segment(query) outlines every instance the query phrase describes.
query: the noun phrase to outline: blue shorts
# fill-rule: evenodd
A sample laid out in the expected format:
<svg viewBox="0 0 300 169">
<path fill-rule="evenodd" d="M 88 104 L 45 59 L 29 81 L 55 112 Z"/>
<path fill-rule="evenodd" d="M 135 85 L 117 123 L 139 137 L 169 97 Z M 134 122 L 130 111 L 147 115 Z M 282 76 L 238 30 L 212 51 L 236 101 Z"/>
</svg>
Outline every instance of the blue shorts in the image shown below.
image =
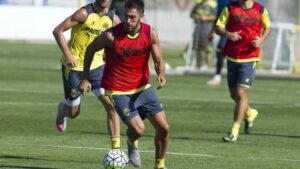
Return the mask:
<svg viewBox="0 0 300 169">
<path fill-rule="evenodd" d="M 245 88 L 250 88 L 255 78 L 255 70 L 256 62 L 247 62 L 243 63 L 233 62 L 228 60 L 227 63 L 227 75 L 228 85 L 229 87 L 233 87 L 238 86 L 236 85 L 247 87 Z"/>
<path fill-rule="evenodd" d="M 126 95 L 113 95 L 110 97 L 115 106 L 115 108 L 118 114 L 124 123 L 128 123 L 131 119 L 139 115 L 140 115 L 142 119 L 144 119 L 148 116 L 152 116 L 159 112 L 163 111 L 163 107 L 154 90 L 152 87 L 150 87 L 138 93 Z"/>
<path fill-rule="evenodd" d="M 70 69 L 63 65 L 62 66 L 62 73 L 64 89 L 65 98 L 69 106 L 79 105 L 80 101 L 81 92 L 80 91 L 80 84 L 82 80 L 83 75 L 83 71 L 75 71 Z M 89 80 L 92 86 L 92 92 L 98 97 L 104 94 L 104 89 L 101 89 L 100 86 L 103 74 L 104 65 L 90 71 Z"/>
</svg>

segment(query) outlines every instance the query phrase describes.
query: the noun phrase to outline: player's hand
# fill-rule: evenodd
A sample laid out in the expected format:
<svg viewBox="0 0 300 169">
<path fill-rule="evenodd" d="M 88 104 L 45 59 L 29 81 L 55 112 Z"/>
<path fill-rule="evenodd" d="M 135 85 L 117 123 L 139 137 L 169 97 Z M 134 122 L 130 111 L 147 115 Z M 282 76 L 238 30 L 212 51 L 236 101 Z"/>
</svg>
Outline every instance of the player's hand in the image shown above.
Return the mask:
<svg viewBox="0 0 300 169">
<path fill-rule="evenodd" d="M 256 48 L 259 48 L 261 44 L 261 40 L 259 36 L 258 36 L 254 39 L 256 40 L 251 41 L 252 46 Z"/>
<path fill-rule="evenodd" d="M 164 76 L 163 75 L 159 75 L 157 78 L 158 83 L 157 90 L 160 89 L 166 85 L 166 80 Z"/>
<path fill-rule="evenodd" d="M 228 39 L 232 40 L 234 42 L 241 40 L 242 40 L 242 36 L 240 35 L 241 31 L 236 31 L 238 32 L 227 32 L 227 35 Z"/>
<path fill-rule="evenodd" d="M 67 57 L 66 58 L 66 63 L 69 68 L 73 68 L 77 66 L 77 64 L 75 58 L 73 56 L 69 56 Z"/>
<path fill-rule="evenodd" d="M 84 95 L 91 90 L 91 85 L 89 81 L 85 79 L 81 82 L 80 86 L 80 90 L 83 95 Z"/>
</svg>

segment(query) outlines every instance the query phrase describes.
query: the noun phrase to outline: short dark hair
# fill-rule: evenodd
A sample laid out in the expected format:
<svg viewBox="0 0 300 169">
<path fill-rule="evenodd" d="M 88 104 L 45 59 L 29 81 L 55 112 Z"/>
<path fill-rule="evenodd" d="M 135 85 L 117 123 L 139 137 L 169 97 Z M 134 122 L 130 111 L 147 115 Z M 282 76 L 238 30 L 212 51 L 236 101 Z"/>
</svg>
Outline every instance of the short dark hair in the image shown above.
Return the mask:
<svg viewBox="0 0 300 169">
<path fill-rule="evenodd" d="M 125 8 L 130 9 L 130 8 L 134 8 L 138 10 L 140 13 L 144 14 L 144 2 L 141 0 L 127 0 L 125 6 Z"/>
</svg>

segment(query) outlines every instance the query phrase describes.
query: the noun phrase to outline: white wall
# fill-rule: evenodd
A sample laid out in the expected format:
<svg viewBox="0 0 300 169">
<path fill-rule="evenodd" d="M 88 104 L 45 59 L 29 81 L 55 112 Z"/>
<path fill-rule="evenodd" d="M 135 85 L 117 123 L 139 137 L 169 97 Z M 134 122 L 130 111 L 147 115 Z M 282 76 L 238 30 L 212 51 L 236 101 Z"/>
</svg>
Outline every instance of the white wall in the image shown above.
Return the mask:
<svg viewBox="0 0 300 169">
<path fill-rule="evenodd" d="M 69 8 L 34 6 L 0 6 L 0 24 L 1 22 L 0 31 L 0 40 L 27 40 L 50 41 L 54 40 L 52 35 L 52 31 L 56 25 L 63 21 L 66 17 L 72 14 L 78 8 Z M 146 11 L 146 22 L 154 26 L 157 30 L 159 34 L 160 38 L 162 42 L 171 43 L 185 43 L 189 41 L 191 35 L 192 29 L 192 22 L 188 15 L 189 11 L 181 12 L 183 11 L 172 11 Z M 69 38 L 69 32 L 67 32 L 65 37 Z"/>
<path fill-rule="evenodd" d="M 11 40 L 54 40 L 52 35 L 52 31 L 56 25 L 60 23 L 64 18 L 73 13 L 75 9 L 71 8 L 51 8 L 47 7 L 19 6 L 0 6 L 0 24 L 1 22 L 0 31 L 0 39 Z"/>
</svg>

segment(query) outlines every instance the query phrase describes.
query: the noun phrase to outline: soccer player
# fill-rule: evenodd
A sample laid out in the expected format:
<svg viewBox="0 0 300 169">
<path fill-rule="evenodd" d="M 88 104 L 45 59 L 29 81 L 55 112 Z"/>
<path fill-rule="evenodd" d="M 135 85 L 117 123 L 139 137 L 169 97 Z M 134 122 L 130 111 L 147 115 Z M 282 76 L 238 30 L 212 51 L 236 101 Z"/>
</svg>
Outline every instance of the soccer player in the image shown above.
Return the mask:
<svg viewBox="0 0 300 169">
<path fill-rule="evenodd" d="M 231 2 L 230 6 L 224 8 L 216 24 L 216 33 L 222 36 L 226 36 L 228 39 L 224 48 L 224 52 L 227 59 L 227 66 L 228 72 L 227 77 L 230 94 L 235 103 L 234 111 L 234 123 L 231 132 L 222 139 L 226 142 L 234 142 L 237 140 L 240 126 L 245 116 L 245 133 L 250 133 L 253 126 L 253 120 L 257 117 L 258 113 L 255 109 L 251 109 L 249 105 L 247 95 L 249 87 L 250 88 L 255 77 L 255 66 L 259 59 L 259 55 L 260 47 L 270 33 L 270 19 L 267 10 L 260 4 L 252 0 L 240 0 Z"/>
<path fill-rule="evenodd" d="M 191 13 L 191 17 L 192 17 L 196 25 L 194 33 L 193 46 L 194 51 L 195 49 L 196 57 L 196 67 L 200 69 L 201 70 L 206 70 L 211 64 L 212 45 L 212 41 L 210 39 L 210 33 L 214 24 L 214 22 L 216 18 L 216 9 L 217 5 L 215 1 L 209 0 L 203 0 L 200 2 L 196 2 Z M 200 68 L 201 64 L 201 60 L 205 57 L 206 64 L 203 64 L 201 68 Z"/>
<path fill-rule="evenodd" d="M 166 83 L 164 73 L 165 69 L 157 32 L 149 25 L 141 22 L 144 15 L 144 3 L 140 0 L 128 0 L 125 5 L 125 22 L 109 29 L 100 36 L 95 39 L 87 48 L 84 63 L 84 74 L 81 86 L 83 93 L 87 92 L 90 88 L 88 77 L 90 73 L 90 65 L 94 57 L 94 53 L 101 49 L 105 48 L 106 60 L 106 64 L 101 85 L 106 91 L 105 93 L 108 95 L 114 104 L 117 112 L 123 121 L 127 126 L 127 130 L 128 142 L 127 140 L 129 158 L 132 164 L 136 167 L 141 167 L 141 162 L 137 140 L 143 135 L 145 126 L 142 119 L 147 118 L 151 123 L 155 129 L 155 169 L 166 169 L 164 162 L 169 139 L 169 127 L 164 110 L 154 90 L 150 84 L 150 79 L 148 61 L 151 53 L 157 75 L 158 85 L 157 89 L 164 87 Z"/>
<path fill-rule="evenodd" d="M 75 13 L 68 17 L 54 29 L 53 34 L 63 54 L 61 59 L 62 65 L 62 73 L 65 97 L 65 101 L 59 102 L 56 122 L 56 126 L 59 131 L 63 132 L 66 128 L 66 118 L 76 118 L 80 112 L 80 106 L 81 94 L 79 88 L 80 83 L 82 79 L 83 63 L 86 48 L 91 41 L 107 29 L 121 22 L 120 19 L 110 11 L 108 9 L 110 0 L 97 0 L 93 3 L 91 3 L 77 10 Z M 101 79 L 104 67 L 103 55 L 104 51 L 102 50 L 94 54 L 94 59 L 90 68 L 91 70 L 90 76 L 88 77 L 92 84 L 92 91 L 97 98 L 101 101 L 107 112 L 107 123 L 111 138 L 112 148 L 120 148 L 120 120 L 112 104 L 107 96 L 104 96 L 104 89 L 100 88 Z M 67 44 L 63 33 L 71 28 L 71 39 Z"/>
<path fill-rule="evenodd" d="M 221 73 L 223 66 L 224 58 L 224 54 L 223 49 L 225 45 L 227 39 L 225 36 L 221 36 L 217 46 L 216 53 L 217 60 L 216 63 L 216 71 L 212 79 L 207 82 L 207 85 L 210 86 L 220 86 L 221 84 Z M 218 16 L 219 16 L 221 12 L 224 8 L 227 4 L 228 6 L 231 0 L 218 0 L 217 15 Z M 214 26 L 211 32 L 211 41 L 213 38 L 212 34 L 213 35 L 215 28 Z"/>
</svg>

